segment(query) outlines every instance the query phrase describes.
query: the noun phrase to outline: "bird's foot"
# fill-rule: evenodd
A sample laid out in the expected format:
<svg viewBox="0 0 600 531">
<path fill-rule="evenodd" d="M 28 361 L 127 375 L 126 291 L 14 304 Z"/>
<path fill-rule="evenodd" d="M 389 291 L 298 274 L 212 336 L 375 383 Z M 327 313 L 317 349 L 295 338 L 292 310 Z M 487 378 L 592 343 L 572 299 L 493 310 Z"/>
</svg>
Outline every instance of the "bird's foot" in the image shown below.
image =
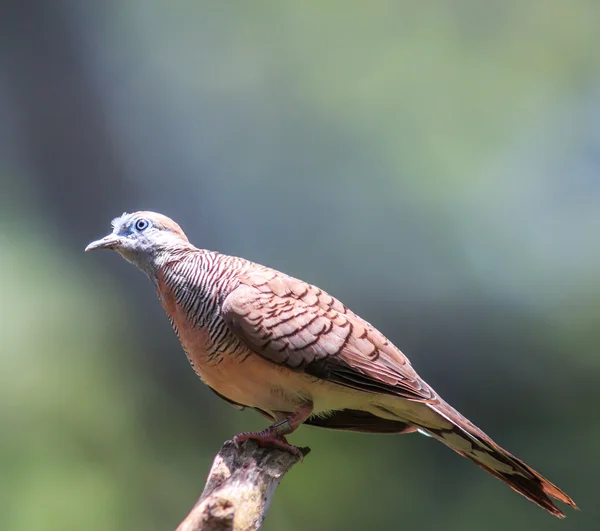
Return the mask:
<svg viewBox="0 0 600 531">
<path fill-rule="evenodd" d="M 244 442 L 248 440 L 253 440 L 257 442 L 260 447 L 274 447 L 288 452 L 297 457 L 302 461 L 304 456 L 303 450 L 289 443 L 285 437 L 285 436 L 277 434 L 276 430 L 271 428 L 271 427 L 258 432 L 245 432 L 234 436 L 233 440 L 234 444 L 238 447 Z"/>
<path fill-rule="evenodd" d="M 275 447 L 288 452 L 297 457 L 302 461 L 304 456 L 311 450 L 307 447 L 302 449 L 290 444 L 284 436 L 291 433 L 309 417 L 313 409 L 312 403 L 304 403 L 296 408 L 296 410 L 287 416 L 276 421 L 270 426 L 264 430 L 257 432 L 246 432 L 236 435 L 233 439 L 234 444 L 238 447 L 246 440 L 254 440 L 262 447 Z"/>
</svg>

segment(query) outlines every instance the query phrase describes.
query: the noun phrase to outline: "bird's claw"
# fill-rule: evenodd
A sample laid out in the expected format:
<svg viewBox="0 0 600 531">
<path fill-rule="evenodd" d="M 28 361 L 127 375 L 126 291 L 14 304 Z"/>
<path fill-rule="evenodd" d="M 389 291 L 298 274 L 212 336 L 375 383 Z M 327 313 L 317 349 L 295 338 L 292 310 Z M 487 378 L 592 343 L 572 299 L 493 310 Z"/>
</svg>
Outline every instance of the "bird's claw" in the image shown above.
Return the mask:
<svg viewBox="0 0 600 531">
<path fill-rule="evenodd" d="M 255 440 L 260 447 L 274 447 L 287 452 L 297 457 L 301 462 L 305 456 L 301 449 L 289 443 L 283 435 L 279 435 L 272 433 L 269 429 L 259 432 L 247 432 L 241 433 L 233 437 L 233 441 L 238 449 L 242 443 L 248 440 Z"/>
</svg>

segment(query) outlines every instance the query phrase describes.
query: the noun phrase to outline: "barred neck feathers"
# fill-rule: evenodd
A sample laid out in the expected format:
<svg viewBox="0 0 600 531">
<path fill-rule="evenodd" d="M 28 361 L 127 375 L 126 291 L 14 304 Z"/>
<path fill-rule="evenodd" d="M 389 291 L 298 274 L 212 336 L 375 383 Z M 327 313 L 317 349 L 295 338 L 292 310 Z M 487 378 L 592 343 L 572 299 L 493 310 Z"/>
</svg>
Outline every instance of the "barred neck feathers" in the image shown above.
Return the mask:
<svg viewBox="0 0 600 531">
<path fill-rule="evenodd" d="M 225 296 L 236 286 L 236 276 L 243 270 L 245 261 L 238 258 L 220 254 L 216 252 L 197 249 L 189 249 L 180 253 L 173 253 L 159 268 L 157 276 L 159 294 L 166 290 L 173 299 L 179 310 L 186 314 L 188 325 L 195 327 L 206 327 L 216 320 L 219 314 L 220 305 Z"/>
<path fill-rule="evenodd" d="M 145 273 L 156 286 L 158 277 L 160 272 L 171 267 L 172 264 L 184 260 L 186 256 L 193 254 L 200 251 L 188 242 L 182 240 L 161 248 L 153 248 L 152 252 L 140 253 L 135 253 L 133 260 L 125 256 L 127 260 L 132 262 L 141 270 Z"/>
</svg>

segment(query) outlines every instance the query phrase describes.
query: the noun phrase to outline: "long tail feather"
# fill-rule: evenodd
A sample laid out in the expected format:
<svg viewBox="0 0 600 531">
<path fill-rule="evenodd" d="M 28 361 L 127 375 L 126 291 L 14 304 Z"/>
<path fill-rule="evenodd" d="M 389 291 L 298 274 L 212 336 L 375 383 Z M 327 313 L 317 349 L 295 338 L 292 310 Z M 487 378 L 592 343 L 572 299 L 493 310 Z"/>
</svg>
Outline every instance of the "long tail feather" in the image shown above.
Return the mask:
<svg viewBox="0 0 600 531">
<path fill-rule="evenodd" d="M 517 492 L 557 517 L 563 518 L 567 515 L 554 505 L 552 498 L 564 503 L 575 509 L 579 509 L 574 501 L 566 494 L 536 471 L 498 445 L 487 435 L 445 402 L 439 402 L 428 406 L 452 425 L 438 429 L 429 426 L 422 429 L 435 438 L 461 455 L 469 459 L 488 472 L 506 483 Z"/>
</svg>

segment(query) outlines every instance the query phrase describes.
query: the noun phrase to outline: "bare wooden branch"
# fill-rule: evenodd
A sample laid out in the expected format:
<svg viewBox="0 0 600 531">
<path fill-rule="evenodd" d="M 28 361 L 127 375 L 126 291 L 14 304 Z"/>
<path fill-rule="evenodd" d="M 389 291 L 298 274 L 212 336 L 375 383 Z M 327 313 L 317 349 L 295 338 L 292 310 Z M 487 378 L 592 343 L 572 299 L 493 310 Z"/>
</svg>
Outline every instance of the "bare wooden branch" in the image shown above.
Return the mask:
<svg viewBox="0 0 600 531">
<path fill-rule="evenodd" d="M 214 460 L 204 489 L 199 499 L 188 515 L 175 531 L 254 531 L 260 528 L 276 488 L 283 477 L 300 459 L 286 451 L 269 448 L 260 448 L 254 441 L 247 441 L 238 448 L 232 441 L 226 441 Z M 305 456 L 311 449 L 305 448 L 301 450 Z"/>
</svg>

